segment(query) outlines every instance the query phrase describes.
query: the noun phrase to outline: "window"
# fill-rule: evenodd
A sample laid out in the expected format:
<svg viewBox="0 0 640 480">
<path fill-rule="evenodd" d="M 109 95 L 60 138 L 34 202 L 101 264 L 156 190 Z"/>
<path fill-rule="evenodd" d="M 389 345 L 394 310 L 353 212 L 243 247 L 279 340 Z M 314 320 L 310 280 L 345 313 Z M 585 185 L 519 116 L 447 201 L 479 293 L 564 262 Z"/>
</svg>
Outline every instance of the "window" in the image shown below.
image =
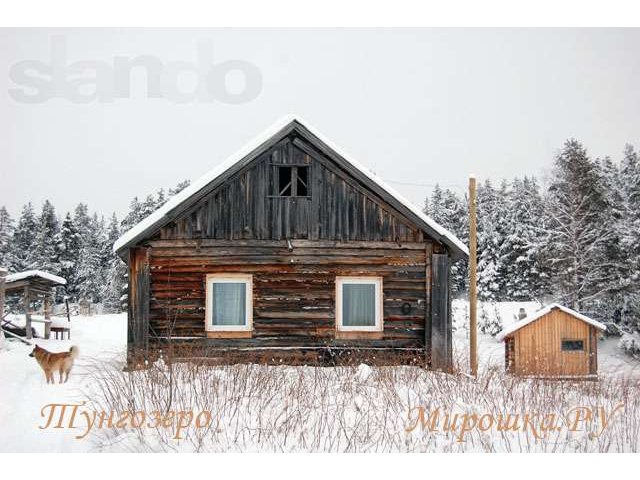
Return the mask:
<svg viewBox="0 0 640 480">
<path fill-rule="evenodd" d="M 584 341 L 582 340 L 562 340 L 561 345 L 561 350 L 564 351 L 583 351 L 584 349 Z"/>
<path fill-rule="evenodd" d="M 336 322 L 338 331 L 347 331 L 379 332 L 383 330 L 382 320 L 382 277 L 336 277 Z"/>
<path fill-rule="evenodd" d="M 309 196 L 309 166 L 295 165 L 275 165 L 274 186 L 274 196 L 283 197 L 305 197 Z"/>
<path fill-rule="evenodd" d="M 206 286 L 206 331 L 252 331 L 252 275 L 219 275 L 207 275 Z"/>
</svg>

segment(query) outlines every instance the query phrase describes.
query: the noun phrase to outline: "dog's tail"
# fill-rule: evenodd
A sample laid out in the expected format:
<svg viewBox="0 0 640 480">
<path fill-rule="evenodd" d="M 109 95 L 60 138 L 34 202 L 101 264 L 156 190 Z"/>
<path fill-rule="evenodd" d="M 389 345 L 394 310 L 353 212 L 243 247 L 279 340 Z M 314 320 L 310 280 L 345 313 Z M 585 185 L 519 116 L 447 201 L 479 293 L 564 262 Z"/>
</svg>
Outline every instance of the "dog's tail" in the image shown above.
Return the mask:
<svg viewBox="0 0 640 480">
<path fill-rule="evenodd" d="M 79 348 L 76 346 L 72 346 L 69 351 L 71 358 L 75 359 L 79 354 Z"/>
</svg>

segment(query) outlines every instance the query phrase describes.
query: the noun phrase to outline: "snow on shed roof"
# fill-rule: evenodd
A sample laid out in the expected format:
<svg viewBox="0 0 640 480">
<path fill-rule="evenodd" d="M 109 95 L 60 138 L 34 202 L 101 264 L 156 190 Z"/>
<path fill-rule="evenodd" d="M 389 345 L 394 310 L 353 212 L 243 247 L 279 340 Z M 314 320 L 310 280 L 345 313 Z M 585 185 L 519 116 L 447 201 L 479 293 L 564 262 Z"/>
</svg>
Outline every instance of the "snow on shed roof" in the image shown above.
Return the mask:
<svg viewBox="0 0 640 480">
<path fill-rule="evenodd" d="M 574 310 L 556 303 L 553 303 L 522 319 L 506 327 L 496 336 L 496 340 L 501 341 L 516 331 L 529 324 L 532 323 L 550 312 L 554 309 L 557 308 L 572 316 L 601 330 L 606 330 L 605 325 L 584 315 L 581 314 Z"/>
<path fill-rule="evenodd" d="M 24 279 L 37 277 L 62 285 L 66 285 L 67 281 L 63 278 L 53 274 L 44 271 L 36 270 L 29 270 L 21 272 L 8 275 L 5 279 L 6 283 L 10 283 L 18 281 Z"/>
<path fill-rule="evenodd" d="M 230 156 L 222 163 L 211 170 L 189 186 L 174 196 L 162 206 L 126 232 L 114 243 L 113 251 L 116 252 L 135 243 L 162 226 L 168 220 L 167 215 L 178 206 L 202 190 L 236 164 L 267 142 L 281 131 L 294 122 L 300 124 L 337 154 L 394 198 L 435 232 L 440 235 L 443 242 L 453 249 L 455 254 L 469 256 L 468 247 L 454 235 L 425 214 L 386 183 L 374 173 L 351 157 L 299 116 L 291 114 L 281 118 L 243 147 Z"/>
</svg>

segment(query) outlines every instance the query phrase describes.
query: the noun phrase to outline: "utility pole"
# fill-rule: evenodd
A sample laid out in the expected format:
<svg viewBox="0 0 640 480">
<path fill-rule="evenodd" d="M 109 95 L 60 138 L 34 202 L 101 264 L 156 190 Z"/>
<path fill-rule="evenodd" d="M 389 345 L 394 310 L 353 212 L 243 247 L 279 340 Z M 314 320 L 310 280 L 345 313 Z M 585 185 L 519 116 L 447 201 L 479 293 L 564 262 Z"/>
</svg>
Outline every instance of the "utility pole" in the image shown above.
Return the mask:
<svg viewBox="0 0 640 480">
<path fill-rule="evenodd" d="M 477 376 L 478 363 L 477 352 L 477 287 L 476 283 L 477 271 L 477 241 L 476 232 L 477 228 L 476 207 L 476 179 L 474 175 L 470 175 L 469 180 L 469 283 L 469 303 L 470 325 L 469 329 L 470 333 L 470 357 L 469 361 L 470 367 L 470 372 L 473 377 Z"/>
</svg>

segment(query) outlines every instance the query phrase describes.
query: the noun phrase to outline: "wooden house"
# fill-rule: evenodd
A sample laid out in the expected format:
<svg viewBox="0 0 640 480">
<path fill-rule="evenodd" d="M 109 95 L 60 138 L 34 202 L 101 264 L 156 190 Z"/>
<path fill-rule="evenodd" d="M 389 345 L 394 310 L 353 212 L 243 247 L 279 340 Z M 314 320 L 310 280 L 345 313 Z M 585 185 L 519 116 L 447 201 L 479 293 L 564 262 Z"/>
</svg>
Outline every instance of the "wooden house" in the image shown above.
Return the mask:
<svg viewBox="0 0 640 480">
<path fill-rule="evenodd" d="M 505 328 L 496 338 L 505 343 L 505 358 L 506 370 L 517 375 L 558 378 L 593 377 L 597 376 L 597 349 L 599 333 L 607 328 L 604 325 L 569 308 L 556 304 L 552 304 L 524 318 Z"/>
<path fill-rule="evenodd" d="M 469 255 L 466 246 L 297 116 L 287 116 L 126 233 L 114 244 L 114 249 L 129 265 L 129 358 L 169 344 L 192 356 L 216 356 L 223 352 L 234 352 L 247 361 L 274 361 L 292 363 L 321 363 L 358 352 L 368 352 L 371 359 L 410 357 L 445 370 L 451 365 L 451 332 L 449 274 L 451 261 Z M 426 167 L 416 175 L 429 175 Z"/>
</svg>

